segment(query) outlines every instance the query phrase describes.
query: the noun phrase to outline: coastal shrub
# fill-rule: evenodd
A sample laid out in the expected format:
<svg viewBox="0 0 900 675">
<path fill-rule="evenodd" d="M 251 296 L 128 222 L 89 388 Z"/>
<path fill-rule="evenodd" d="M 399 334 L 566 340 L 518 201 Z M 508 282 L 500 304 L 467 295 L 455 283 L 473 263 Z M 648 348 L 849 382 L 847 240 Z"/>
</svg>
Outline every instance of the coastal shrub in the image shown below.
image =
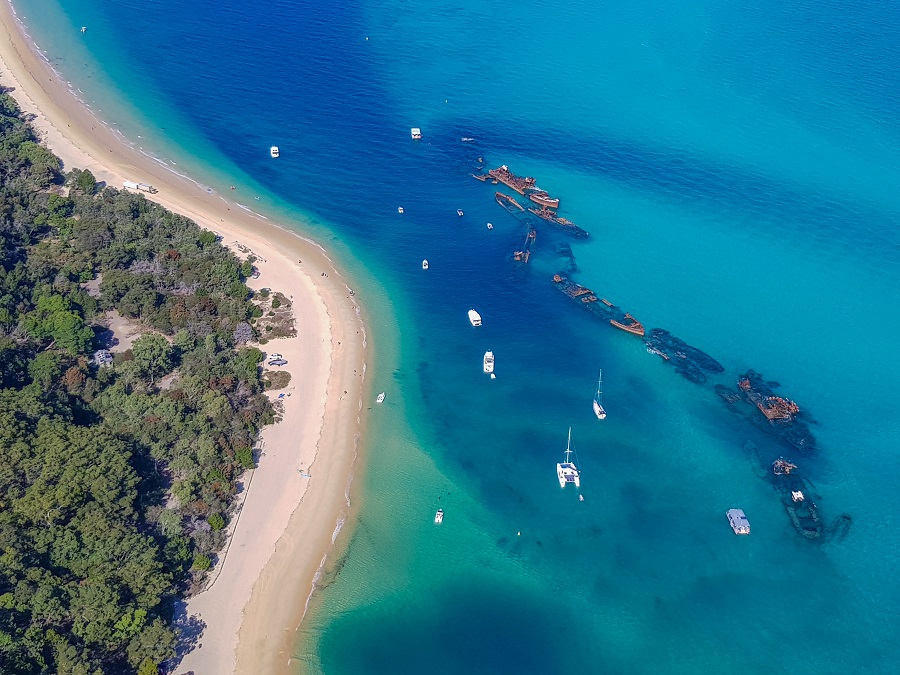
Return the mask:
<svg viewBox="0 0 900 675">
<path fill-rule="evenodd" d="M 200 245 L 204 247 L 214 245 L 217 241 L 217 235 L 212 232 L 207 230 L 203 230 L 199 236 L 199 241 Z"/>
<path fill-rule="evenodd" d="M 89 195 L 93 195 L 96 189 L 96 179 L 90 170 L 86 170 L 80 171 L 76 169 L 72 172 L 74 175 L 74 185 L 82 194 Z"/>
<path fill-rule="evenodd" d="M 194 570 L 201 571 L 205 571 L 211 568 L 211 559 L 207 556 L 203 554 L 198 554 L 194 556 L 194 561 L 192 567 Z"/>
<path fill-rule="evenodd" d="M 236 457 L 242 468 L 247 469 L 251 469 L 255 468 L 252 450 L 251 448 L 246 446 L 237 449 L 235 453 Z"/>
<path fill-rule="evenodd" d="M 140 663 L 137 673 L 137 675 L 159 675 L 159 665 L 148 659 L 146 659 Z"/>
<path fill-rule="evenodd" d="M 271 305 L 272 309 L 276 309 L 280 308 L 282 303 L 278 296 L 274 296 L 272 300 Z"/>
<path fill-rule="evenodd" d="M 248 278 L 252 275 L 253 271 L 253 264 L 249 260 L 242 262 L 240 269 L 241 274 L 244 278 Z"/>
<path fill-rule="evenodd" d="M 213 513 L 207 520 L 211 528 L 215 531 L 222 530 L 225 526 L 225 520 L 222 515 L 218 513 Z"/>
<path fill-rule="evenodd" d="M 273 371 L 268 372 L 265 382 L 267 389 L 276 390 L 287 388 L 291 380 L 291 376 L 290 372 L 283 370 Z"/>
</svg>

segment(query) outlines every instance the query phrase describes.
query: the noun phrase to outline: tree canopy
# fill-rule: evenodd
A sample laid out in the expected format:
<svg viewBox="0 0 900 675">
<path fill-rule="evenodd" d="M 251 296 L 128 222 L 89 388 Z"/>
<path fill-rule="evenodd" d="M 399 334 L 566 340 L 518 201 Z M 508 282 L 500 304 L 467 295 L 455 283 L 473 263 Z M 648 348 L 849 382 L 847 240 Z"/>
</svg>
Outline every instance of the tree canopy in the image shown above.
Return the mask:
<svg viewBox="0 0 900 675">
<path fill-rule="evenodd" d="M 99 186 L 89 170 L 60 174 L 60 161 L 40 145 L 9 95 L 0 92 L 0 673 L 150 674 L 174 654 L 175 635 L 171 626 L 173 600 L 194 590 L 222 547 L 238 476 L 253 465 L 251 450 L 260 427 L 275 419 L 259 378 L 260 350 L 243 345 L 255 339 L 258 310 L 242 280 L 242 264 L 208 232 L 137 195 Z M 143 334 L 108 367 L 93 362 L 105 314 L 113 310 L 143 328 Z"/>
</svg>

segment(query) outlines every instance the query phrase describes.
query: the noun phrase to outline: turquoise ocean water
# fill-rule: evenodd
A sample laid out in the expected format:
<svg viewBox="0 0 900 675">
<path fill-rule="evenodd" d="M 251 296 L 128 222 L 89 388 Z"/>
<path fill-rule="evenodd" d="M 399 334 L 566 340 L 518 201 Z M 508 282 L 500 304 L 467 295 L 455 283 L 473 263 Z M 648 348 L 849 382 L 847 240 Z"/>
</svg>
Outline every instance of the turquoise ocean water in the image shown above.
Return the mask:
<svg viewBox="0 0 900 675">
<path fill-rule="evenodd" d="M 900 662 L 896 453 L 900 438 L 896 300 L 900 286 L 900 102 L 896 85 L 900 9 L 888 2 L 698 0 L 693 3 L 500 3 L 363 0 L 332 6 L 309 2 L 29 0 L 15 5 L 49 58 L 100 114 L 146 150 L 220 192 L 235 184 L 237 200 L 302 226 L 352 268 L 377 344 L 372 385 L 389 397 L 371 413 L 365 467 L 355 484 L 355 524 L 344 556 L 330 566 L 296 645 L 298 671 L 316 673 L 812 673 L 895 672 Z M 571 277 L 624 307 L 650 327 L 663 327 L 720 360 L 726 372 L 701 385 L 684 380 L 636 339 L 597 320 L 555 290 L 549 278 L 567 265 L 557 247 L 569 243 L 578 268 Z M 505 163 L 562 199 L 562 213 L 592 233 L 584 243 L 540 227 L 531 265 L 519 269 L 509 260 L 525 231 L 492 201 L 493 188 L 468 177 L 480 155 L 489 167 Z M 791 452 L 728 409 L 712 390 L 717 381 L 730 385 L 749 367 L 772 379 L 815 420 L 816 452 Z M 769 481 L 759 477 L 742 447 L 751 439 L 766 458 L 787 453 L 813 482 L 823 518 L 853 517 L 847 536 L 811 542 L 797 534 Z M 559 487 L 554 473 L 572 426 L 585 501 Z M 748 512 L 752 536 L 734 537 L 723 514 L 734 505 Z M 603 367 L 607 420 L 595 420 L 590 405 L 598 367 Z M 497 354 L 496 381 L 480 372 L 485 349 Z M 485 318 L 482 329 L 469 327 L 465 311 L 474 305 Z M 447 513 L 439 529 L 431 521 L 438 506 Z M 409 140 L 411 126 L 423 127 L 423 141 Z M 278 162 L 267 157 L 272 143 L 282 148 Z"/>
</svg>

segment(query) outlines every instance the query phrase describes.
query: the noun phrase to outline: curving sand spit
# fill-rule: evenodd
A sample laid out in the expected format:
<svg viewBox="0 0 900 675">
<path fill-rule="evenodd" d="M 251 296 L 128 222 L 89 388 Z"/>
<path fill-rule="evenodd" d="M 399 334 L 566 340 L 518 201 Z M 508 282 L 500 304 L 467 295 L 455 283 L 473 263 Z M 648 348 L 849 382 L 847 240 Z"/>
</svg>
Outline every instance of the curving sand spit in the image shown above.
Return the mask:
<svg viewBox="0 0 900 675">
<path fill-rule="evenodd" d="M 185 656 L 175 672 L 202 675 L 289 672 L 290 648 L 320 565 L 333 546 L 335 528 L 347 517 L 349 484 L 362 426 L 362 402 L 367 340 L 355 298 L 323 249 L 178 176 L 125 143 L 83 106 L 37 52 L 8 2 L 0 2 L 0 84 L 10 89 L 23 111 L 36 115 L 34 123 L 48 147 L 62 159 L 66 168 L 89 168 L 97 179 L 120 188 L 125 180 L 150 183 L 160 191 L 147 197 L 222 235 L 224 244 L 249 248 L 259 259 L 260 278 L 249 283 L 253 288 L 269 287 L 291 297 L 299 335 L 295 338 L 270 341 L 264 348 L 283 354 L 293 378 L 284 401 L 283 421 L 262 431 L 263 452 L 258 467 L 245 480 L 242 508 L 231 524 L 233 535 L 212 586 L 187 603 L 187 616 L 200 618 L 207 625 L 195 648 Z"/>
</svg>

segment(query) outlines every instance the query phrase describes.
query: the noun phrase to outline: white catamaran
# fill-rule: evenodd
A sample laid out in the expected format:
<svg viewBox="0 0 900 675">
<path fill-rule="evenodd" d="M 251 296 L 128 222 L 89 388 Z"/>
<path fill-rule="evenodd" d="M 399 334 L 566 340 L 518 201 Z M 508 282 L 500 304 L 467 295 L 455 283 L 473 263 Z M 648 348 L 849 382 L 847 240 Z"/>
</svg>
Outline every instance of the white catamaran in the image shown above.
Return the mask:
<svg viewBox="0 0 900 675">
<path fill-rule="evenodd" d="M 601 369 L 598 381 L 597 390 L 593 402 L 593 409 L 595 414 L 598 419 L 602 420 L 606 418 L 606 412 L 602 404 L 602 371 Z"/>
<path fill-rule="evenodd" d="M 575 488 L 580 488 L 580 479 L 578 470 L 575 464 L 570 461 L 570 456 L 572 452 L 571 447 L 571 426 L 569 430 L 565 462 L 561 463 L 557 463 L 557 474 L 561 489 L 568 484 L 574 484 Z"/>
</svg>

